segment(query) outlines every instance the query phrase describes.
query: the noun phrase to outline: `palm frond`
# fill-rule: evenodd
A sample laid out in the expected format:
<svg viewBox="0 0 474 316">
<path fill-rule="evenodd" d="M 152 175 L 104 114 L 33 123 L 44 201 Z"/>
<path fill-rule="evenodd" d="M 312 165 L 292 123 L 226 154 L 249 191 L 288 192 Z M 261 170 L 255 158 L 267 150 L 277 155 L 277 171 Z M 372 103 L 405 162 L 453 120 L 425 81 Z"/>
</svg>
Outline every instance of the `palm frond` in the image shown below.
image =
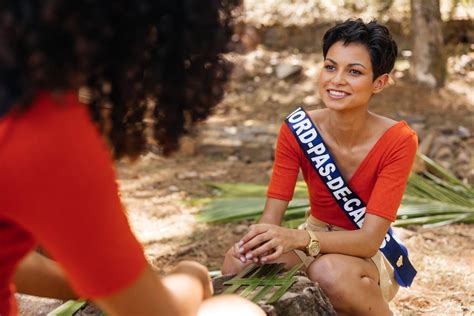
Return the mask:
<svg viewBox="0 0 474 316">
<path fill-rule="evenodd" d="M 417 154 L 425 162 L 426 170 L 420 174 L 412 173 L 409 178 L 404 196 L 394 226 L 423 225 L 427 226 L 444 225 L 461 222 L 470 223 L 474 222 L 474 191 L 472 187 L 456 178 L 443 168 L 424 155 Z M 197 216 L 197 220 L 214 223 L 220 223 L 245 220 L 255 220 L 260 217 L 265 203 L 265 194 L 268 188 L 263 185 L 240 183 L 236 184 L 224 183 L 211 183 L 210 186 L 219 192 L 218 197 L 212 199 Z M 305 214 L 309 207 L 308 194 L 305 182 L 298 182 L 295 189 L 295 198 L 290 202 L 283 221 L 283 225 L 294 228 L 303 222 Z"/>
</svg>

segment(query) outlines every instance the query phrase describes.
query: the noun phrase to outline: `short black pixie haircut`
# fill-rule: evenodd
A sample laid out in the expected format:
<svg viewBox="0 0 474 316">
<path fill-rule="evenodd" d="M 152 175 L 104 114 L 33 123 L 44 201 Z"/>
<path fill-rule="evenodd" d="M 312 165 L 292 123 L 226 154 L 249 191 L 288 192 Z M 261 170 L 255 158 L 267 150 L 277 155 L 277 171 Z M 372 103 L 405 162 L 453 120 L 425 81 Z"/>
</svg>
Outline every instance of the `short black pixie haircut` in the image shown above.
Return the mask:
<svg viewBox="0 0 474 316">
<path fill-rule="evenodd" d="M 5 0 L 0 2 L 0 118 L 12 112 L 20 112 L 29 108 L 36 93 L 41 90 L 54 92 L 73 91 L 83 88 L 88 91 L 91 116 L 110 144 L 115 158 L 125 156 L 136 157 L 146 149 L 148 124 L 154 132 L 148 137 L 156 140 L 165 154 L 177 149 L 179 137 L 188 131 L 193 122 L 202 120 L 208 116 L 214 106 L 222 99 L 231 68 L 223 54 L 229 51 L 240 0 L 115 0 L 111 1 L 79 0 Z"/>
<path fill-rule="evenodd" d="M 381 75 L 390 73 L 394 66 L 398 51 L 397 45 L 386 26 L 379 24 L 375 19 L 366 24 L 360 19 L 349 19 L 336 25 L 327 31 L 324 36 L 322 42 L 324 59 L 326 59 L 327 53 L 330 47 L 337 42 L 342 42 L 346 46 L 352 43 L 358 43 L 363 45 L 367 48 L 369 52 L 373 70 L 373 81 Z"/>
</svg>

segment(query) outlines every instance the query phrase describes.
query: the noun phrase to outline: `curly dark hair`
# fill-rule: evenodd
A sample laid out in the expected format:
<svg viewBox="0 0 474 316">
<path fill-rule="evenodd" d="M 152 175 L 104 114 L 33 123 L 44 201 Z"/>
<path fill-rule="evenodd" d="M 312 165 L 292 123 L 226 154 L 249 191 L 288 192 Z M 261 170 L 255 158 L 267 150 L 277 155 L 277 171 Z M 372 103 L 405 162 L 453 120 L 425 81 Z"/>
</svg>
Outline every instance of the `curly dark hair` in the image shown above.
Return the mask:
<svg viewBox="0 0 474 316">
<path fill-rule="evenodd" d="M 108 139 L 116 159 L 123 156 L 135 157 L 146 149 L 146 120 L 153 122 L 154 138 L 166 154 L 176 149 L 180 136 L 188 131 L 193 122 L 205 119 L 212 109 L 222 98 L 231 67 L 221 54 L 229 51 L 236 10 L 241 0 L 126 0 L 104 1 L 84 0 L 8 0 L 0 2 L 0 118 L 15 109 L 21 110 L 29 107 L 34 96 L 39 90 L 60 91 L 85 89 L 88 93 L 91 116 Z"/>
<path fill-rule="evenodd" d="M 327 31 L 324 36 L 322 42 L 324 59 L 330 47 L 335 43 L 341 41 L 346 45 L 353 43 L 360 43 L 367 47 L 369 52 L 373 70 L 373 81 L 383 74 L 390 73 L 394 66 L 398 51 L 396 42 L 393 40 L 388 28 L 380 24 L 375 19 L 366 24 L 360 19 L 349 19 L 336 25 Z"/>
</svg>

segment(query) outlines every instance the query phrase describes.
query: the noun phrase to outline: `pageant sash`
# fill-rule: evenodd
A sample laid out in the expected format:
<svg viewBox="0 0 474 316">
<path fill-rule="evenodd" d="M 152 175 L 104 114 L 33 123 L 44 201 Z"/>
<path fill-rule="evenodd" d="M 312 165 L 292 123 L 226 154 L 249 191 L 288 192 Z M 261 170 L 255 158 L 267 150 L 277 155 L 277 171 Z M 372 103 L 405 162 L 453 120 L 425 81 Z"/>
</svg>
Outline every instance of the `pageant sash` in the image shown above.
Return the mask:
<svg viewBox="0 0 474 316">
<path fill-rule="evenodd" d="M 346 215 L 357 229 L 361 228 L 364 220 L 366 205 L 362 199 L 348 186 L 337 167 L 335 162 L 316 127 L 302 107 L 300 107 L 286 117 L 286 122 L 312 166 L 332 195 L 341 209 Z M 393 267 L 397 281 L 401 286 L 406 287 L 410 286 L 417 272 L 408 259 L 408 252 L 406 248 L 398 238 L 393 233 L 390 227 L 380 247 L 381 251 Z"/>
</svg>

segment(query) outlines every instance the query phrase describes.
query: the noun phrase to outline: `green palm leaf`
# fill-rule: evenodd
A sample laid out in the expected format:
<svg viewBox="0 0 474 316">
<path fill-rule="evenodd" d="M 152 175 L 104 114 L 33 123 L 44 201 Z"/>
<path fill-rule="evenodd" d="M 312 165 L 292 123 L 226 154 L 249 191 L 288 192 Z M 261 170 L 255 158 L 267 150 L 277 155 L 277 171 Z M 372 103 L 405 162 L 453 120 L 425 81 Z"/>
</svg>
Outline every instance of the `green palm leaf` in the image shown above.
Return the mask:
<svg viewBox="0 0 474 316">
<path fill-rule="evenodd" d="M 423 154 L 417 155 L 426 163 L 426 171 L 419 175 L 412 172 L 409 178 L 404 196 L 394 226 L 423 225 L 445 225 L 458 222 L 467 223 L 474 223 L 474 190 L 468 185 L 463 183 Z M 266 186 L 242 183 L 235 184 L 225 183 L 213 183 L 209 185 L 220 192 L 219 196 L 211 200 L 196 217 L 200 221 L 218 223 L 246 220 L 256 220 L 261 215 L 265 201 Z M 303 222 L 305 214 L 309 206 L 308 193 L 304 182 L 298 182 L 295 189 L 295 198 L 290 203 L 284 218 L 283 225 L 290 227 L 296 227 Z"/>
</svg>

